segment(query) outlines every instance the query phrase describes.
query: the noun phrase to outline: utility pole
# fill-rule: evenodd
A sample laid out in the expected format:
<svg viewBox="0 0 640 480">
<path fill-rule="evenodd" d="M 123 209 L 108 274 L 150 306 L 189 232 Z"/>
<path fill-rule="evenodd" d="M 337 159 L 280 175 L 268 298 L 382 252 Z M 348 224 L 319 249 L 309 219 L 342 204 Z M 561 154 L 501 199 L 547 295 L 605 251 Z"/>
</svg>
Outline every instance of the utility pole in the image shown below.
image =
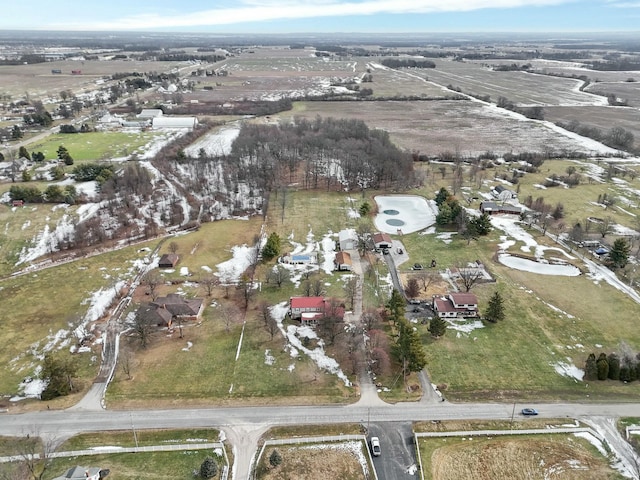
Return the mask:
<svg viewBox="0 0 640 480">
<path fill-rule="evenodd" d="M 136 432 L 134 426 L 133 422 L 132 413 L 130 413 L 131 423 L 135 444 L 136 448 L 138 448 L 138 441 Z"/>
<path fill-rule="evenodd" d="M 516 402 L 514 402 L 512 412 L 510 426 L 511 431 L 513 428 L 514 415 L 515 415 Z"/>
</svg>

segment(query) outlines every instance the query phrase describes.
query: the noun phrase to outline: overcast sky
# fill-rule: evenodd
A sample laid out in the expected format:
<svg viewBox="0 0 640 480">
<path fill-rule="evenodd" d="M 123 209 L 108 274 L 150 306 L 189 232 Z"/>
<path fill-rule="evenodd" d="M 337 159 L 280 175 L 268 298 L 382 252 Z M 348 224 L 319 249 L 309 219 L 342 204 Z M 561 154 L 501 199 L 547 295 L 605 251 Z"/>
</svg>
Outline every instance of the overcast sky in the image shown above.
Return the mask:
<svg viewBox="0 0 640 480">
<path fill-rule="evenodd" d="M 571 1 L 567 0 L 217 0 L 86 0 L 11 0 L 3 4 L 0 16 L 0 29 L 113 30 L 187 31 L 233 33 L 371 32 L 588 32 L 640 31 L 640 0 Z"/>
</svg>

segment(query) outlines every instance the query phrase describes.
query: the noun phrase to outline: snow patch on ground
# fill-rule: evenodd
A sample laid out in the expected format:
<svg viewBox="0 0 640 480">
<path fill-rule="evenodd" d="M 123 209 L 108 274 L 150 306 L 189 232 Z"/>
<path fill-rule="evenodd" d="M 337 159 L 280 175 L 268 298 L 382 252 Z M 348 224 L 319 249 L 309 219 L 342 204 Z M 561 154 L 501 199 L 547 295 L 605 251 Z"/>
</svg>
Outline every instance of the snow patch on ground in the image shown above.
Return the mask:
<svg viewBox="0 0 640 480">
<path fill-rule="evenodd" d="M 575 380 L 582 381 L 584 376 L 584 371 L 571 363 L 558 362 L 552 365 L 557 373 L 563 376 L 575 379 Z"/>
<path fill-rule="evenodd" d="M 272 316 L 277 322 L 280 330 L 289 344 L 284 349 L 289 349 L 291 357 L 297 357 L 301 351 L 314 361 L 319 368 L 335 375 L 343 381 L 346 386 L 351 386 L 351 383 L 347 377 L 342 371 L 337 361 L 325 354 L 323 341 L 319 340 L 315 332 L 311 327 L 305 326 L 287 325 L 286 330 L 282 322 L 288 312 L 288 302 L 283 302 L 272 307 L 270 311 Z M 305 337 L 312 339 L 318 339 L 316 348 L 312 350 L 304 346 L 302 342 Z"/>
</svg>

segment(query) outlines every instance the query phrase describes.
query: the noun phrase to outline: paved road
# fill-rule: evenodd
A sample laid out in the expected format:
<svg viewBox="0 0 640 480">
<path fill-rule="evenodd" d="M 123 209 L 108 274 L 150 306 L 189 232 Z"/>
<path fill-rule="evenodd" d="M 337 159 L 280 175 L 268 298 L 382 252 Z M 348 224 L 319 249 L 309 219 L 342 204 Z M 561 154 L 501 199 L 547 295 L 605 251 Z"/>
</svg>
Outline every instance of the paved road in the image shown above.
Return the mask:
<svg viewBox="0 0 640 480">
<path fill-rule="evenodd" d="M 253 438 L 260 431 L 274 425 L 329 424 L 356 422 L 369 418 L 371 423 L 466 419 L 512 419 L 514 404 L 455 404 L 444 402 L 426 405 L 419 403 L 380 404 L 373 406 L 360 402 L 351 405 L 337 406 L 322 406 L 258 407 L 229 407 L 194 409 L 144 410 L 128 411 L 87 411 L 78 409 L 63 411 L 44 411 L 19 414 L 0 413 L 0 432 L 5 435 L 22 436 L 28 434 L 52 438 L 66 438 L 84 432 L 88 432 L 131 429 L 132 422 L 137 429 L 162 428 L 189 428 L 208 427 L 219 428 L 227 432 L 227 437 L 233 439 L 229 432 L 238 432 L 240 439 L 247 438 L 242 433 L 254 432 Z M 576 418 L 594 421 L 593 417 L 640 417 L 640 404 L 526 404 L 539 410 L 541 417 L 556 418 Z M 238 469 L 236 479 L 245 478 Z M 516 413 L 522 406 L 516 405 Z"/>
</svg>

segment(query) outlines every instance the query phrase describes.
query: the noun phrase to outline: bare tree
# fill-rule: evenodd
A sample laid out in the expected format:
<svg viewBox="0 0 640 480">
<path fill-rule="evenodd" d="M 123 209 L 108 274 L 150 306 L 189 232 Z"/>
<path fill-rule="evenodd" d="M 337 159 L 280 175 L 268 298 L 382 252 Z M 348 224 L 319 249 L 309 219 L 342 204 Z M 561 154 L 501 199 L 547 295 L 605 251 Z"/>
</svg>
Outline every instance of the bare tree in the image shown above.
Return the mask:
<svg viewBox="0 0 640 480">
<path fill-rule="evenodd" d="M 124 374 L 127 375 L 127 379 L 130 380 L 132 379 L 131 373 L 133 364 L 133 352 L 129 348 L 125 347 L 121 347 L 118 356 L 118 362 Z"/>
<path fill-rule="evenodd" d="M 467 267 L 457 267 L 457 276 L 465 291 L 468 292 L 470 291 L 472 287 L 482 279 L 482 273 L 479 268 Z"/>
<path fill-rule="evenodd" d="M 613 218 L 610 216 L 608 216 L 598 222 L 596 228 L 601 237 L 605 239 L 606 235 L 610 233 L 614 222 Z"/>
<path fill-rule="evenodd" d="M 346 281 L 343 288 L 344 288 L 345 295 L 349 303 L 351 309 L 353 309 L 355 305 L 355 298 L 358 290 L 357 288 L 359 280 L 358 276 L 350 276 Z"/>
<path fill-rule="evenodd" d="M 254 283 L 251 277 L 243 273 L 238 283 L 237 288 L 241 293 L 244 305 L 245 310 L 248 308 L 250 300 L 255 292 Z"/>
<path fill-rule="evenodd" d="M 178 251 L 179 247 L 177 242 L 173 241 L 169 243 L 168 248 L 170 252 L 174 254 Z"/>
<path fill-rule="evenodd" d="M 325 287 L 323 281 L 319 278 L 315 278 L 313 282 L 311 282 L 311 294 L 314 296 L 320 296 L 324 295 L 325 291 Z"/>
<path fill-rule="evenodd" d="M 161 277 L 157 271 L 150 271 L 143 275 L 141 283 L 147 287 L 147 291 L 154 302 L 157 297 L 157 287 L 163 282 Z"/>
<path fill-rule="evenodd" d="M 414 277 L 419 281 L 421 285 L 422 290 L 428 290 L 429 286 L 434 282 L 439 274 L 435 272 L 431 272 L 422 270 Z"/>
<path fill-rule="evenodd" d="M 34 480 L 41 480 L 45 475 L 51 464 L 52 456 L 56 442 L 55 437 L 42 438 L 37 432 L 33 435 L 28 434 L 18 439 L 14 445 L 16 451 L 22 465 L 22 469 L 28 472 L 28 476 Z"/>
<path fill-rule="evenodd" d="M 271 283 L 272 281 L 280 288 L 282 287 L 283 283 L 290 280 L 290 271 L 282 265 L 278 264 L 268 271 L 267 276 L 267 283 Z"/>
<path fill-rule="evenodd" d="M 152 322 L 149 316 L 145 314 L 147 312 L 143 309 L 136 314 L 131 325 L 131 329 L 133 333 L 138 339 L 142 348 L 146 348 L 150 342 L 152 334 L 156 330 L 156 326 Z"/>
<path fill-rule="evenodd" d="M 219 284 L 219 279 L 213 274 L 209 274 L 200 280 L 200 284 L 204 287 L 208 297 L 212 296 L 214 288 Z"/>
<path fill-rule="evenodd" d="M 225 326 L 225 331 L 229 332 L 232 325 L 239 320 L 240 315 L 238 309 L 234 305 L 229 303 L 219 305 L 219 311 Z"/>
<path fill-rule="evenodd" d="M 366 331 L 370 331 L 373 327 L 380 323 L 381 319 L 380 316 L 376 310 L 366 310 L 361 316 L 361 322 Z"/>
</svg>

